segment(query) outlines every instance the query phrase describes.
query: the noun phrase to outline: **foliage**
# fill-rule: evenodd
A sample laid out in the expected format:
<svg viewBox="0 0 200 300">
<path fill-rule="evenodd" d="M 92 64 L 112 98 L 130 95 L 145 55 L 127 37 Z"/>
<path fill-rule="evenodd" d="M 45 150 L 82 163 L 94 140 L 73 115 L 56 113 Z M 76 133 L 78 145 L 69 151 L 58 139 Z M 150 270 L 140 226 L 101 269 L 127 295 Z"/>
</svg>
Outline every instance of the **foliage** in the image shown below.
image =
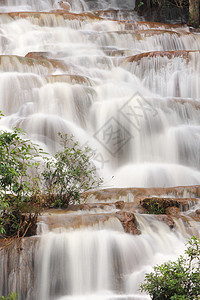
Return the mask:
<svg viewBox="0 0 200 300">
<path fill-rule="evenodd" d="M 166 209 L 169 205 L 169 201 L 166 199 L 158 198 L 154 197 L 152 198 L 148 198 L 144 199 L 141 203 L 142 207 L 145 208 L 146 212 L 150 214 L 164 214 L 166 213 Z"/>
<path fill-rule="evenodd" d="M 79 201 L 80 193 L 87 191 L 98 186 L 103 181 L 97 176 L 95 167 L 91 161 L 93 153 L 89 148 L 80 149 L 78 143 L 73 141 L 72 137 L 65 136 L 60 135 L 63 151 L 58 151 L 54 158 L 50 157 L 45 160 L 46 167 L 41 176 L 38 175 L 39 164 L 38 159 L 44 152 L 28 140 L 21 137 L 22 133 L 19 129 L 15 129 L 11 132 L 3 131 L 0 132 L 0 229 L 0 238 L 21 237 L 35 234 L 36 228 L 37 218 L 43 207 L 61 207 L 66 206 L 71 203 L 75 203 Z M 41 189 L 44 185 L 44 190 Z"/>
<path fill-rule="evenodd" d="M 17 294 L 14 292 L 13 292 L 8 296 L 6 297 L 2 296 L 1 295 L 0 300 L 17 300 L 18 298 Z"/>
<path fill-rule="evenodd" d="M 144 2 L 142 1 L 141 0 L 138 4 L 138 8 L 139 8 L 144 5 Z"/>
<path fill-rule="evenodd" d="M 149 209 L 148 213 L 153 214 L 163 214 L 164 212 L 163 206 L 161 202 L 160 204 L 160 202 L 153 199 L 150 199 L 149 205 Z"/>
<path fill-rule="evenodd" d="M 141 286 L 141 291 L 148 292 L 153 300 L 189 300 L 200 299 L 200 284 L 199 286 L 200 278 L 200 239 L 194 237 L 189 240 L 187 248 L 185 252 L 186 256 L 180 256 L 177 261 L 170 261 L 159 266 L 154 266 L 154 271 L 149 274 L 146 274 L 144 283 Z"/>
<path fill-rule="evenodd" d="M 31 174 L 31 170 L 36 171 L 38 164 L 35 159 L 40 155 L 40 150 L 28 140 L 24 140 L 19 135 L 23 133 L 18 129 L 14 129 L 13 133 L 4 131 L 0 132 L 0 162 L 1 160 L 0 169 L 0 236 L 10 236 L 15 235 L 22 236 L 27 231 L 29 226 L 35 224 L 36 217 L 39 211 L 38 199 L 37 195 L 39 194 L 39 179 Z"/>
<path fill-rule="evenodd" d="M 86 147 L 83 149 L 81 149 L 78 143 L 74 141 L 72 136 L 65 135 L 59 134 L 60 138 L 63 149 L 57 152 L 54 160 L 51 159 L 46 161 L 46 167 L 42 175 L 43 175 L 45 186 L 45 190 L 48 195 L 48 198 L 53 206 L 58 207 L 68 206 L 69 204 L 73 204 L 79 202 L 80 194 L 84 192 L 92 189 L 98 187 L 102 183 L 102 179 L 97 176 L 96 168 L 92 162 L 93 153 L 90 148 Z"/>
</svg>

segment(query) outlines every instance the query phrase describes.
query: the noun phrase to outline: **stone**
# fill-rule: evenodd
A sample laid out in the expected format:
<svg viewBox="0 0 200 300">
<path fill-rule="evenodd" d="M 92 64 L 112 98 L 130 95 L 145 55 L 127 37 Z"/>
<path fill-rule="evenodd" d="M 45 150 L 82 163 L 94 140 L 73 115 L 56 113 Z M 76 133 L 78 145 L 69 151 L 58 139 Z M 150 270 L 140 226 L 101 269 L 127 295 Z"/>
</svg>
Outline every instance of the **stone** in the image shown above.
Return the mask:
<svg viewBox="0 0 200 300">
<path fill-rule="evenodd" d="M 174 222 L 173 218 L 171 216 L 165 215 L 158 215 L 157 218 L 158 220 L 163 222 L 167 224 L 171 229 L 174 228 L 175 223 Z"/>
<path fill-rule="evenodd" d="M 115 205 L 116 209 L 120 209 L 121 211 L 123 209 L 125 205 L 124 201 L 118 201 L 114 203 L 116 204 Z"/>
<path fill-rule="evenodd" d="M 166 208 L 166 214 L 168 215 L 172 215 L 176 216 L 180 214 L 181 211 L 180 210 L 178 207 L 170 207 Z"/>
<path fill-rule="evenodd" d="M 59 4 L 62 9 L 67 12 L 69 12 L 71 8 L 71 5 L 67 2 L 59 1 Z"/>
<path fill-rule="evenodd" d="M 171 207 L 175 207 L 180 209 L 180 211 L 185 211 L 189 210 L 190 207 L 194 205 L 198 202 L 198 199 L 192 198 L 170 198 L 152 197 L 148 197 L 150 198 L 146 198 L 140 202 L 141 206 L 146 209 L 146 212 L 152 214 L 166 214 L 167 212 L 167 208 Z"/>
<path fill-rule="evenodd" d="M 122 224 L 124 228 L 125 232 L 130 233 L 136 235 L 137 235 L 141 233 L 139 229 L 137 228 L 137 224 L 135 216 L 133 213 L 124 211 L 119 211 L 121 212 L 117 212 L 115 215 L 119 220 Z"/>
</svg>

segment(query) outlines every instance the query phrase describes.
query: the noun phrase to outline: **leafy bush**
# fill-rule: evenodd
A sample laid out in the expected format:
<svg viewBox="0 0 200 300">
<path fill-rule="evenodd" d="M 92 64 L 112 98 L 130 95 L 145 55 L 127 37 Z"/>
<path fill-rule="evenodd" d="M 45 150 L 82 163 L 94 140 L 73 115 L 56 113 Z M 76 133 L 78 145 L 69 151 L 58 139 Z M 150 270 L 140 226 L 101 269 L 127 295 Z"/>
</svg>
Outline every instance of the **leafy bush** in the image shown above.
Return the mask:
<svg viewBox="0 0 200 300">
<path fill-rule="evenodd" d="M 151 198 L 148 198 L 144 199 L 141 203 L 142 207 L 145 208 L 146 212 L 150 214 L 165 214 L 166 212 L 166 208 L 168 207 L 168 203 L 167 199 L 165 200 L 155 197 Z"/>
<path fill-rule="evenodd" d="M 102 181 L 97 175 L 95 166 L 91 162 L 93 152 L 88 148 L 80 149 L 78 143 L 73 141 L 72 137 L 65 136 L 60 135 L 63 150 L 56 153 L 55 158 L 50 157 L 45 160 L 46 167 L 41 176 L 38 173 L 39 164 L 36 159 L 44 152 L 28 140 L 24 140 L 19 136 L 23 133 L 19 129 L 15 129 L 12 133 L 4 131 L 0 132 L 0 230 L 0 238 L 29 236 L 35 234 L 36 228 L 37 218 L 43 207 L 62 207 L 79 201 L 80 193 L 87 191 L 98 186 Z M 44 190 L 40 189 L 44 186 Z"/>
<path fill-rule="evenodd" d="M 13 235 L 22 236 L 30 229 L 30 227 L 35 225 L 36 219 L 40 209 L 38 193 L 39 195 L 39 179 L 35 176 L 31 175 L 31 170 L 37 169 L 38 165 L 35 159 L 40 155 L 40 150 L 28 140 L 22 139 L 19 134 L 23 134 L 20 130 L 16 129 L 12 132 L 8 132 L 4 131 L 0 132 L 0 162 L 1 160 L 0 169 L 0 236 L 4 237 Z"/>
<path fill-rule="evenodd" d="M 63 150 L 57 152 L 54 159 L 50 159 L 46 161 L 46 167 L 42 175 L 44 180 L 45 187 L 45 191 L 51 204 L 56 207 L 61 207 L 66 206 L 79 202 L 80 194 L 87 191 L 97 187 L 102 183 L 102 179 L 97 176 L 96 168 L 92 162 L 93 153 L 90 148 L 87 147 L 83 149 L 80 148 L 78 142 L 74 142 L 73 137 L 67 135 L 63 135 L 59 133 Z"/>
<path fill-rule="evenodd" d="M 200 284 L 199 286 L 200 278 L 200 240 L 194 237 L 189 240 L 187 248 L 185 252 L 186 256 L 180 256 L 177 261 L 172 261 L 165 263 L 160 266 L 155 266 L 154 271 L 149 274 L 146 274 L 144 283 L 141 286 L 141 291 L 146 291 L 150 295 L 153 300 L 189 300 L 200 299 Z"/>
</svg>

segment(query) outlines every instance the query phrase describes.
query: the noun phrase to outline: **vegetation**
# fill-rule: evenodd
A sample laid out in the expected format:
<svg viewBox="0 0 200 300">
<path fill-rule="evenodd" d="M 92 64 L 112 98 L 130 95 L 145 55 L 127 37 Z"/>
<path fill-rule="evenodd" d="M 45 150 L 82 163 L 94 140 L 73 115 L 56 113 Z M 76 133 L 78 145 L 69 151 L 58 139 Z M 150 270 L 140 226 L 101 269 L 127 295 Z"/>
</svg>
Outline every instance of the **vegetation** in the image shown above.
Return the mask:
<svg viewBox="0 0 200 300">
<path fill-rule="evenodd" d="M 18 135 L 22 133 L 17 128 L 12 132 L 1 132 L 0 135 L 0 180 L 0 234 L 4 237 L 16 235 L 19 237 L 29 233 L 28 232 L 34 224 L 40 209 L 40 206 L 38 202 L 39 186 L 39 179 L 35 176 L 31 176 L 31 168 L 35 173 L 39 165 L 35 159 L 35 158 L 39 156 L 40 152 L 35 145 L 31 144 L 29 140 L 24 140 Z"/>
<path fill-rule="evenodd" d="M 96 167 L 91 163 L 92 151 L 88 148 L 80 149 L 78 143 L 73 141 L 72 137 L 64 136 L 60 134 L 63 150 L 56 153 L 55 157 L 43 158 L 46 162 L 44 171 L 39 175 L 39 159 L 45 153 L 29 140 L 23 139 L 19 136 L 23 133 L 16 128 L 13 132 L 8 132 L 4 131 L 0 132 L 0 158 L 1 162 L 0 167 L 0 238 L 21 237 L 35 234 L 37 218 L 39 214 L 44 207 L 62 207 L 79 202 L 81 193 L 101 185 L 102 181 L 96 174 Z"/>
<path fill-rule="evenodd" d="M 1 295 L 0 300 L 17 300 L 18 298 L 17 294 L 14 292 L 13 292 L 8 296 L 6 297 L 2 296 Z"/>
<path fill-rule="evenodd" d="M 62 151 L 57 152 L 54 159 L 48 159 L 46 163 L 46 168 L 42 174 L 44 180 L 45 192 L 48 196 L 49 201 L 48 205 L 52 205 L 56 207 L 61 207 L 66 206 L 79 202 L 80 194 L 84 192 L 92 189 L 98 187 L 102 183 L 102 179 L 97 176 L 96 169 L 92 162 L 91 162 L 93 154 L 90 148 L 87 147 L 83 149 L 81 149 L 78 143 L 74 141 L 72 136 L 65 135 L 59 134 L 61 139 Z"/>
<path fill-rule="evenodd" d="M 147 292 L 153 300 L 189 300 L 200 299 L 200 284 L 199 286 L 200 278 L 200 239 L 194 237 L 189 240 L 185 254 L 185 256 L 180 256 L 177 261 L 170 261 L 159 266 L 154 266 L 154 271 L 149 274 L 146 274 L 144 283 L 141 286 L 141 291 Z"/>
<path fill-rule="evenodd" d="M 166 213 L 166 209 L 167 207 L 168 201 L 154 197 L 152 198 L 147 198 L 142 201 L 142 207 L 145 208 L 146 212 L 150 214 L 164 214 Z"/>
</svg>

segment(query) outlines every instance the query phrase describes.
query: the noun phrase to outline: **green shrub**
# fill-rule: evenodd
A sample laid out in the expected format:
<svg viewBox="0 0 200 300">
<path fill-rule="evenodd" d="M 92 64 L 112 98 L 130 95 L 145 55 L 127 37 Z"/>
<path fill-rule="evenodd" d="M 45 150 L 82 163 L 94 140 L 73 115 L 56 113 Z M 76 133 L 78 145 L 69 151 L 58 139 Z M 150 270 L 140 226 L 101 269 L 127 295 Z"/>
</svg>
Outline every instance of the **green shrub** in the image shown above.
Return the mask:
<svg viewBox="0 0 200 300">
<path fill-rule="evenodd" d="M 31 142 L 20 137 L 22 133 L 19 129 L 15 129 L 12 133 L 4 131 L 0 132 L 0 230 L 0 238 L 29 236 L 35 234 L 36 228 L 37 218 L 43 207 L 62 207 L 70 204 L 79 202 L 80 194 L 100 185 L 102 181 L 97 175 L 95 166 L 91 162 L 93 152 L 88 148 L 80 149 L 78 143 L 73 141 L 72 137 L 65 136 L 60 135 L 63 151 L 58 151 L 54 157 L 44 158 L 45 164 L 45 168 L 42 175 L 38 175 L 39 164 L 37 158 L 41 156 L 44 152 Z"/>
<path fill-rule="evenodd" d="M 185 252 L 186 256 L 180 256 L 177 261 L 170 261 L 159 266 L 154 266 L 154 271 L 149 274 L 146 274 L 144 283 L 141 286 L 141 291 L 145 291 L 150 295 L 152 300 L 189 300 L 200 299 L 200 284 L 199 286 L 200 278 L 200 240 L 194 237 L 189 240 L 187 248 Z"/>
<path fill-rule="evenodd" d="M 72 136 L 64 135 L 59 134 L 61 140 L 62 150 L 57 152 L 54 159 L 50 159 L 46 161 L 46 166 L 44 172 L 42 173 L 44 181 L 45 187 L 45 191 L 52 206 L 58 207 L 62 207 L 79 202 L 80 194 L 89 190 L 93 189 L 97 187 L 102 183 L 102 179 L 97 176 L 96 168 L 92 162 L 93 153 L 90 148 L 87 147 L 83 149 L 81 149 L 78 143 L 74 141 Z"/>
<path fill-rule="evenodd" d="M 35 159 L 40 155 L 40 150 L 28 140 L 24 140 L 19 135 L 23 133 L 18 129 L 14 129 L 14 132 L 0 131 L 0 162 L 1 160 L 0 169 L 0 236 L 5 237 L 16 236 L 23 236 L 33 226 L 35 226 L 36 221 L 40 208 L 38 196 L 40 192 L 39 185 L 39 178 L 30 173 L 32 170 L 36 171 L 39 166 Z"/>
</svg>

